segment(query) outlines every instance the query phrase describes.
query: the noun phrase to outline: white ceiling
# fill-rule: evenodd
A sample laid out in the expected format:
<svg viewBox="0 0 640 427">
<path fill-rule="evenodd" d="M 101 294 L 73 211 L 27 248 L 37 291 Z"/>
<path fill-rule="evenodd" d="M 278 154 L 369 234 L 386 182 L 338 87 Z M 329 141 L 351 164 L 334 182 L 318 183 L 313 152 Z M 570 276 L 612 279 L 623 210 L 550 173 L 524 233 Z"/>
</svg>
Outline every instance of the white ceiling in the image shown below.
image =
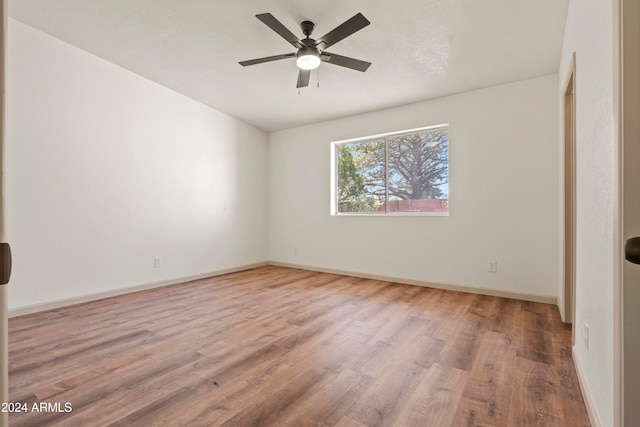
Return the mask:
<svg viewBox="0 0 640 427">
<path fill-rule="evenodd" d="M 265 130 L 272 131 L 439 97 L 483 87 L 557 73 L 569 0 L 326 0 L 313 2 L 300 0 L 241 0 L 9 0 L 9 16 L 176 91 Z M 293 52 L 292 46 L 256 18 L 255 14 L 269 12 L 302 39 L 299 22 L 310 19 L 317 25 L 312 37 L 318 38 L 360 11 L 372 24 L 331 47 L 331 52 L 373 62 L 372 66 L 364 73 L 329 64 L 322 64 L 318 73 L 313 71 L 309 88 L 296 89 L 297 68 L 292 58 L 243 68 L 237 61 Z"/>
</svg>

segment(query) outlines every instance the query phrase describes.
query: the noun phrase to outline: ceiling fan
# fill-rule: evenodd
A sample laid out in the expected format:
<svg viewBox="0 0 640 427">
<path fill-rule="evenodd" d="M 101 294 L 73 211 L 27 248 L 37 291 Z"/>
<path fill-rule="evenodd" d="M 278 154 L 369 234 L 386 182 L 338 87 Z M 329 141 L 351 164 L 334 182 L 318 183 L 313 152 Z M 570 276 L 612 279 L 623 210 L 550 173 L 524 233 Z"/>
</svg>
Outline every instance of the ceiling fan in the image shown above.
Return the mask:
<svg viewBox="0 0 640 427">
<path fill-rule="evenodd" d="M 270 13 L 257 14 L 256 17 L 291 44 L 298 49 L 297 52 L 260 58 L 246 61 L 239 62 L 243 67 L 282 59 L 295 58 L 299 69 L 297 88 L 308 86 L 311 71 L 319 66 L 322 61 L 363 72 L 367 70 L 372 63 L 327 52 L 326 49 L 370 24 L 370 23 L 360 12 L 317 40 L 310 38 L 315 26 L 312 21 L 303 21 L 300 25 L 305 38 L 301 40 L 290 31 Z"/>
</svg>

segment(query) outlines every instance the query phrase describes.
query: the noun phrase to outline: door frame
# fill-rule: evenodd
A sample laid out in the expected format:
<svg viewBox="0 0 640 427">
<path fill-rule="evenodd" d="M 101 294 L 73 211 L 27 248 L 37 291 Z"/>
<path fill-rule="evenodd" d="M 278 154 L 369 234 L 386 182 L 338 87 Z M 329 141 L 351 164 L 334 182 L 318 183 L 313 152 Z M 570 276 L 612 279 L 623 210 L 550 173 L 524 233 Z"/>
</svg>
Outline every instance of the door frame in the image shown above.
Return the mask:
<svg viewBox="0 0 640 427">
<path fill-rule="evenodd" d="M 7 30 L 7 4 L 6 0 L 0 0 L 0 20 L 2 27 L 0 30 L 0 242 L 6 242 L 5 211 L 4 165 L 5 129 L 5 107 L 6 103 L 5 98 Z M 8 387 L 8 292 L 7 285 L 0 285 L 0 402 L 9 402 Z M 0 412 L 0 426 L 4 427 L 8 426 L 8 413 Z"/>
<path fill-rule="evenodd" d="M 622 186 L 623 174 L 623 142 L 622 135 L 623 131 L 622 102 L 622 13 L 623 0 L 613 0 L 613 68 L 612 72 L 613 90 L 612 98 L 613 102 L 614 146 L 613 166 L 614 176 L 614 213 L 613 224 L 614 228 L 613 257 L 613 292 L 614 296 L 613 307 L 614 316 L 613 321 L 614 330 L 613 337 L 614 342 L 613 355 L 613 411 L 615 427 L 623 427 L 624 419 L 624 384 L 623 380 L 624 370 L 623 343 L 623 321 L 622 274 L 624 258 L 622 253 L 623 237 L 623 226 L 622 222 L 623 202 Z"/>
<path fill-rule="evenodd" d="M 575 324 L 575 293 L 576 260 L 575 247 L 576 225 L 576 53 L 574 52 L 571 58 L 562 93 L 563 98 L 562 102 L 563 138 L 564 143 L 563 152 L 564 163 L 563 194 L 563 283 L 563 322 Z M 572 345 L 575 344 L 575 327 L 572 327 Z"/>
</svg>

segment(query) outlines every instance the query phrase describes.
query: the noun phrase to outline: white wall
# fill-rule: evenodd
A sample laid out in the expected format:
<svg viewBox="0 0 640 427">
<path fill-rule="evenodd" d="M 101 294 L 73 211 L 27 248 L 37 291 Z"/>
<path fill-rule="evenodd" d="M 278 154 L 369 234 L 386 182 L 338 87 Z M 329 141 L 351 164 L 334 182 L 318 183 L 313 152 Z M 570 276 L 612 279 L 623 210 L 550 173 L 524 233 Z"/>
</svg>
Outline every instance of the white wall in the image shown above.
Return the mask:
<svg viewBox="0 0 640 427">
<path fill-rule="evenodd" d="M 278 262 L 466 286 L 492 288 L 512 292 L 554 296 L 559 294 L 559 176 L 557 76 L 553 75 L 376 112 L 273 133 L 269 137 L 269 260 Z M 450 122 L 450 217 L 351 217 L 330 215 L 330 142 L 345 139 Z M 487 260 L 498 260 L 498 273 L 487 273 Z M 293 246 L 299 246 L 298 254 L 293 253 Z"/>
<path fill-rule="evenodd" d="M 16 21 L 10 19 L 7 104 L 7 225 L 14 256 L 12 283 L 9 289 L 9 307 L 13 308 L 130 286 L 201 274 L 266 261 L 267 168 L 267 135 L 262 131 L 176 93 Z M 161 257 L 161 268 L 154 268 L 153 257 Z"/>
<path fill-rule="evenodd" d="M 562 84 L 568 72 L 572 54 L 576 51 L 576 121 L 577 165 L 576 294 L 576 345 L 574 349 L 578 365 L 582 368 L 589 392 L 602 425 L 613 425 L 613 343 L 614 211 L 614 152 L 613 81 L 612 0 L 595 2 L 571 1 L 569 8 L 561 60 L 559 95 L 562 91 Z M 590 350 L 584 348 L 584 323 L 590 326 Z"/>
</svg>

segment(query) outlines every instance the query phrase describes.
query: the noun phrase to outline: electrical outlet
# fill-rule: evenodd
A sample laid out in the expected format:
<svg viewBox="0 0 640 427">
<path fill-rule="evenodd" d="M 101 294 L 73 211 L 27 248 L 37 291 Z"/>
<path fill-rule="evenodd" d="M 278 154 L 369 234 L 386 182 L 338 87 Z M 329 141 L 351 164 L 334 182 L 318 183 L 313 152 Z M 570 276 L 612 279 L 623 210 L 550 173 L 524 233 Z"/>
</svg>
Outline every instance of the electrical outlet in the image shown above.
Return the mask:
<svg viewBox="0 0 640 427">
<path fill-rule="evenodd" d="M 293 246 L 292 252 L 294 253 L 292 254 L 298 254 L 299 252 L 299 247 L 297 246 Z"/>
<path fill-rule="evenodd" d="M 154 257 L 154 268 L 160 268 L 161 266 L 161 259 L 158 257 Z"/>
<path fill-rule="evenodd" d="M 584 338 L 584 346 L 586 350 L 589 350 L 589 326 L 586 322 L 584 325 L 583 340 Z"/>
<path fill-rule="evenodd" d="M 489 260 L 487 266 L 487 271 L 492 273 L 496 273 L 497 271 L 497 261 L 493 260 Z"/>
</svg>

